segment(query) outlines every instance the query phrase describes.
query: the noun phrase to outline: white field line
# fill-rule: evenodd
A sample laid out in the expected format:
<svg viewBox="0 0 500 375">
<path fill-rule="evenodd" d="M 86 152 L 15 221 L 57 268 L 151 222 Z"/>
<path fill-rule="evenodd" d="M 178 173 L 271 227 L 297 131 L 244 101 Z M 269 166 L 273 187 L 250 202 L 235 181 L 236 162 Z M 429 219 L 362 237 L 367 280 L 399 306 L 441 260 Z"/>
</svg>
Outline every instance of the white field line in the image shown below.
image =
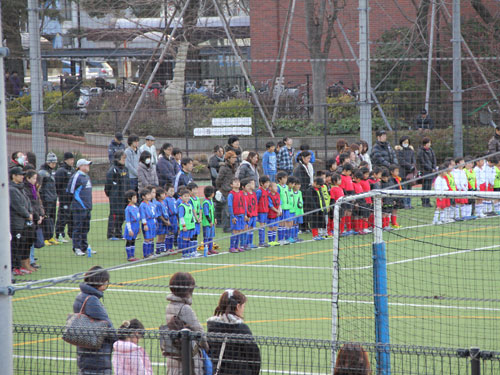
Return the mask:
<svg viewBox="0 0 500 375">
<path fill-rule="evenodd" d="M 435 305 L 421 304 L 403 303 L 389 302 L 389 305 L 398 306 L 424 308 L 452 309 L 461 310 L 493 311 L 500 311 L 500 308 L 477 307 L 471 306 Z M 328 298 L 319 298 L 297 297 L 278 296 L 260 295 L 247 295 L 247 297 L 258 299 L 285 300 L 294 301 L 321 302 L 332 303 L 332 299 Z M 122 289 L 108 288 L 107 292 L 137 293 L 146 294 L 157 294 L 166 295 L 165 291 L 142 290 L 134 289 Z M 346 300 L 340 299 L 338 303 L 359 304 L 373 304 L 373 301 L 366 301 Z M 220 293 L 193 292 L 195 296 L 212 296 L 219 297 Z M 69 290 L 79 291 L 79 288 L 65 287 L 49 287 L 46 289 Z"/>
</svg>

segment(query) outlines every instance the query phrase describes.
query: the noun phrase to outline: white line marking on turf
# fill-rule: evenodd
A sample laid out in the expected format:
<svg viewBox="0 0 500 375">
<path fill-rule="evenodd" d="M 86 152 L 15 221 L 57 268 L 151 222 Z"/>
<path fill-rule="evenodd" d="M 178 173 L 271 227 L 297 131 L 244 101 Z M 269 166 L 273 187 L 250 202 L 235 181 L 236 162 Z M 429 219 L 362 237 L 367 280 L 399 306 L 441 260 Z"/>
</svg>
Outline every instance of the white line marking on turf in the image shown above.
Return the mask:
<svg viewBox="0 0 500 375">
<path fill-rule="evenodd" d="M 228 266 L 241 267 L 274 268 L 278 268 L 301 269 L 306 269 L 323 270 L 327 270 L 331 271 L 333 269 L 330 267 L 324 267 L 302 266 L 295 266 L 273 265 L 263 265 L 241 264 L 235 264 L 227 263 L 229 264 L 219 263 L 205 263 L 195 262 L 197 263 L 191 262 L 178 262 L 177 264 L 201 265 L 218 266 Z M 270 259 L 271 261 L 274 259 Z"/>
<path fill-rule="evenodd" d="M 452 252 L 437 254 L 426 256 L 406 259 L 387 263 L 387 266 L 396 264 L 400 264 L 417 261 L 448 256 L 453 255 L 472 252 L 485 250 L 495 248 L 500 248 L 500 245 L 492 245 L 490 246 L 472 249 L 463 250 Z M 373 264 L 372 265 L 360 267 L 344 268 L 340 270 L 358 270 L 369 269 L 373 268 Z"/>
<path fill-rule="evenodd" d="M 389 302 L 389 305 L 394 306 L 414 307 L 423 308 L 433 308 L 446 309 L 467 310 L 490 311 L 500 311 L 500 308 L 495 308 L 472 306 L 463 306 L 443 305 L 435 304 L 437 305 L 419 304 L 405 303 Z M 331 303 L 333 299 L 327 298 L 319 298 L 297 297 L 278 296 L 260 295 L 247 295 L 247 297 L 258 299 L 287 300 L 293 301 L 326 302 Z M 140 293 L 143 294 L 158 294 L 165 295 L 165 291 L 144 290 L 132 289 L 115 289 L 111 287 L 106 291 L 111 292 Z M 346 300 L 340 299 L 338 303 L 359 304 L 368 304 L 372 305 L 374 301 L 366 301 Z M 194 292 L 194 295 L 199 296 L 212 296 L 219 297 L 221 293 L 210 293 Z M 46 289 L 70 290 L 79 291 L 79 288 L 65 287 L 49 287 Z"/>
</svg>

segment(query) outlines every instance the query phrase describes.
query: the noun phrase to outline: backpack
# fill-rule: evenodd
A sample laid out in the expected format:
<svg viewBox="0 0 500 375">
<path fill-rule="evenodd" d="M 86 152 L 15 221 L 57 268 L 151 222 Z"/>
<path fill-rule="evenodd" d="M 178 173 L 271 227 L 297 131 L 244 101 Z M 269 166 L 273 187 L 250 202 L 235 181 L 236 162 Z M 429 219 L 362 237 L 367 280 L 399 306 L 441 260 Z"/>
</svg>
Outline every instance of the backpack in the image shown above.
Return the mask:
<svg viewBox="0 0 500 375">
<path fill-rule="evenodd" d="M 166 325 L 162 325 L 159 327 L 160 333 L 160 346 L 163 356 L 175 356 L 180 357 L 181 349 L 181 342 L 180 335 L 179 331 L 188 327 L 179 317 L 182 310 L 185 305 L 183 305 L 180 309 L 178 313 L 169 320 Z"/>
</svg>

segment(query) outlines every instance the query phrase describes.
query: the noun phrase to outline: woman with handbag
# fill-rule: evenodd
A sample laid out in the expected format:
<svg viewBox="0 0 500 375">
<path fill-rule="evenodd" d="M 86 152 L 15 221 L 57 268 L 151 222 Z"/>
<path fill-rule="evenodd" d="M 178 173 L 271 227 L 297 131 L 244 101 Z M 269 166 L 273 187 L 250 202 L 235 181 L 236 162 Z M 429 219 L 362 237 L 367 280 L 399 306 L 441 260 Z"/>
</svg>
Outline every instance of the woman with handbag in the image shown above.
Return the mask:
<svg viewBox="0 0 500 375">
<path fill-rule="evenodd" d="M 224 292 L 219 299 L 219 303 L 212 317 L 207 320 L 207 329 L 208 333 L 217 334 L 209 337 L 210 351 L 215 375 L 255 375 L 259 374 L 261 365 L 261 358 L 259 348 L 253 337 L 251 330 L 244 322 L 243 317 L 247 299 L 245 295 L 237 290 L 228 289 Z M 224 340 L 219 336 L 224 334 Z M 233 335 L 239 335 L 234 338 Z"/>
<path fill-rule="evenodd" d="M 73 312 L 78 313 L 80 312 L 95 320 L 108 322 L 108 329 L 113 330 L 113 325 L 104 306 L 100 300 L 103 296 L 104 291 L 108 288 L 110 276 L 108 271 L 99 266 L 94 266 L 85 273 L 84 282 L 80 284 L 80 293 L 76 298 L 73 305 Z M 112 331 L 106 336 L 102 345 L 99 349 L 94 350 L 81 347 L 77 347 L 77 363 L 79 371 L 77 375 L 112 375 L 112 353 L 113 345 L 117 338 L 116 334 Z"/>
<path fill-rule="evenodd" d="M 39 193 L 39 186 L 37 183 L 37 179 L 38 175 L 36 171 L 32 169 L 25 171 L 24 187 L 25 193 L 30 200 L 33 212 L 33 221 L 35 228 L 35 232 L 36 238 L 30 249 L 30 266 L 34 272 L 40 267 L 35 260 L 35 248 L 40 248 L 44 247 L 44 242 L 43 231 L 41 225 L 44 218 L 45 214 Z"/>
<path fill-rule="evenodd" d="M 399 141 L 399 145 L 395 146 L 395 150 L 397 158 L 399 162 L 400 170 L 400 175 L 402 179 L 402 182 L 408 181 L 414 179 L 416 176 L 416 157 L 415 152 L 413 147 L 410 143 L 410 140 L 408 136 L 402 136 Z M 407 209 L 412 209 L 411 198 L 403 198 L 404 208 Z M 403 190 L 411 190 L 413 183 L 403 183 Z"/>
<path fill-rule="evenodd" d="M 186 328 L 192 331 L 204 333 L 204 331 L 192 307 L 192 296 L 195 286 L 195 281 L 191 274 L 184 272 L 177 272 L 171 277 L 169 285 L 171 293 L 167 297 L 168 305 L 166 309 L 166 318 L 167 326 L 172 319 L 180 319 Z M 192 375 L 204 375 L 204 363 L 201 349 L 208 350 L 208 345 L 204 336 L 200 342 L 195 344 L 192 349 L 193 360 Z M 180 356 L 174 355 L 167 355 L 167 375 L 182 375 L 182 364 Z"/>
</svg>

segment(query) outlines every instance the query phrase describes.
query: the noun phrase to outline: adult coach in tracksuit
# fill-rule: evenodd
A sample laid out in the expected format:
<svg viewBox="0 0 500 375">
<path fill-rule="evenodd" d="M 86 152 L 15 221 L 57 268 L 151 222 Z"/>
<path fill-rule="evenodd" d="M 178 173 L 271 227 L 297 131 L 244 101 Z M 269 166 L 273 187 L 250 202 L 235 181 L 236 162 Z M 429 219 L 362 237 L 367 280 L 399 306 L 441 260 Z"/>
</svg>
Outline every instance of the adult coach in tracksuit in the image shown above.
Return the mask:
<svg viewBox="0 0 500 375">
<path fill-rule="evenodd" d="M 84 159 L 79 159 L 76 165 L 77 171 L 68 183 L 67 191 L 72 195 L 72 199 L 70 207 L 72 213 L 73 225 L 73 234 L 72 238 L 73 242 L 73 250 L 76 256 L 80 256 L 85 255 L 88 248 L 89 247 L 87 238 L 90 227 L 90 223 L 92 206 L 92 184 L 89 176 L 88 175 L 92 162 Z"/>
<path fill-rule="evenodd" d="M 105 193 L 109 199 L 110 211 L 108 220 L 107 239 L 110 240 L 117 240 L 122 239 L 122 227 L 125 217 L 125 209 L 127 205 L 127 202 L 125 198 L 125 193 L 129 188 L 129 177 L 128 170 L 125 166 L 125 162 L 127 156 L 124 151 L 117 151 L 114 155 L 113 165 L 109 169 L 106 175 Z"/>
<path fill-rule="evenodd" d="M 42 225 L 45 242 L 46 245 L 58 244 L 57 240 L 54 238 L 56 217 L 57 203 L 56 183 L 55 178 L 57 162 L 57 156 L 53 153 L 47 153 L 46 163 L 42 165 L 40 171 L 38 172 L 40 188 L 39 193 L 44 209 L 46 215 Z"/>
<path fill-rule="evenodd" d="M 56 230 L 57 240 L 60 242 L 69 242 L 64 238 L 65 234 L 65 227 L 68 226 L 68 235 L 71 239 L 73 230 L 70 206 L 71 204 L 72 196 L 67 192 L 67 188 L 69 181 L 75 172 L 74 165 L 74 155 L 70 152 L 64 152 L 64 159 L 60 166 L 57 170 L 55 176 L 56 190 L 59 200 L 59 207 L 56 225 Z"/>
</svg>

